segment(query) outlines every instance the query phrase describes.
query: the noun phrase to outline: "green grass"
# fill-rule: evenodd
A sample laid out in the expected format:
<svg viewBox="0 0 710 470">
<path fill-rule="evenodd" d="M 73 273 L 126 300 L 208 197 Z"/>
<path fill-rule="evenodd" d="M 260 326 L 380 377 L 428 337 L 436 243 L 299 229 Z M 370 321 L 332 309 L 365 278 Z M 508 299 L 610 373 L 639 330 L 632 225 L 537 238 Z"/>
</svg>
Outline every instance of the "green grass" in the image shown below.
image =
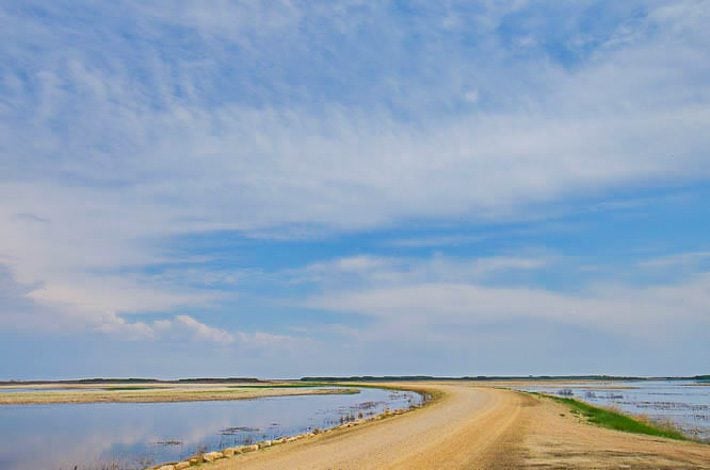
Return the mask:
<svg viewBox="0 0 710 470">
<path fill-rule="evenodd" d="M 267 388 L 299 388 L 322 387 L 332 387 L 335 385 L 332 383 L 308 382 L 292 382 L 290 383 L 260 384 L 258 385 L 245 384 L 239 385 L 230 385 L 226 387 L 231 388 L 252 388 L 256 389 Z"/>
<path fill-rule="evenodd" d="M 566 405 L 570 408 L 572 413 L 585 417 L 590 422 L 606 428 L 633 433 L 662 437 L 679 440 L 689 440 L 682 433 L 674 429 L 644 422 L 626 415 L 607 409 L 596 407 L 580 401 L 570 398 L 555 397 L 547 395 L 550 398 Z"/>
<path fill-rule="evenodd" d="M 103 388 L 103 390 L 110 391 L 121 391 L 142 390 L 149 390 L 154 389 L 159 390 L 159 388 L 152 387 L 146 386 L 124 386 L 122 387 L 107 387 Z"/>
</svg>

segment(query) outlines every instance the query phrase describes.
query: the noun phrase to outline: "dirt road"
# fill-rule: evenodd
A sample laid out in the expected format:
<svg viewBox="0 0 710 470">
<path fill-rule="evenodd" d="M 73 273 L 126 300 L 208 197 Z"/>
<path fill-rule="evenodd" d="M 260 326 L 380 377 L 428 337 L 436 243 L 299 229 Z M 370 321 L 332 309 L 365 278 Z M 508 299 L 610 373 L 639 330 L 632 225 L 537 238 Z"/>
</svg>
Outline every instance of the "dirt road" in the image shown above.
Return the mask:
<svg viewBox="0 0 710 470">
<path fill-rule="evenodd" d="M 403 415 L 269 448 L 216 462 L 210 469 L 345 469 L 518 468 L 710 468 L 710 446 L 636 435 L 603 429 L 581 422 L 559 404 L 515 392 L 466 384 L 436 384 L 426 383 L 417 387 L 438 389 L 444 395 L 433 404 Z"/>
</svg>

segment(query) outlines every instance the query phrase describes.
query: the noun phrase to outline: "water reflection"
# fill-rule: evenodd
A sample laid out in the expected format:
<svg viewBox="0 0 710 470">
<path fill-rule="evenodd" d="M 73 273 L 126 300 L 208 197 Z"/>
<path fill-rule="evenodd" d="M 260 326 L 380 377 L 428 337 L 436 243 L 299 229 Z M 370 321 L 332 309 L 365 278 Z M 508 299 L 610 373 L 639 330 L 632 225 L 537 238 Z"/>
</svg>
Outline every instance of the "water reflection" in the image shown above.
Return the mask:
<svg viewBox="0 0 710 470">
<path fill-rule="evenodd" d="M 363 389 L 356 395 L 322 395 L 279 397 L 235 401 L 168 403 L 108 403 L 0 406 L 0 468 L 9 470 L 62 469 L 126 469 L 143 468 L 150 464 L 181 459 L 198 452 L 297 434 L 318 428 L 323 429 L 351 420 L 381 413 L 386 408 L 393 410 L 420 404 L 421 398 L 418 394 L 375 389 Z"/>
</svg>

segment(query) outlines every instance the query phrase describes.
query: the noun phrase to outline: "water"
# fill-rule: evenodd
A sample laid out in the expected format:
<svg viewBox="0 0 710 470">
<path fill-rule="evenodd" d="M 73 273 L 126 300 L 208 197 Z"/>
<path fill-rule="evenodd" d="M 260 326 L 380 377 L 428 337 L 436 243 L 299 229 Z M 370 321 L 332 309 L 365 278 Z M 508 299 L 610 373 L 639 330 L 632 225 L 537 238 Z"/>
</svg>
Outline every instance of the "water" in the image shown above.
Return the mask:
<svg viewBox="0 0 710 470">
<path fill-rule="evenodd" d="M 0 470 L 73 469 L 76 464 L 79 469 L 137 469 L 152 464 L 183 459 L 200 451 L 209 451 L 336 426 L 348 418 L 366 417 L 381 413 L 386 408 L 394 410 L 420 404 L 422 399 L 417 393 L 362 388 L 358 394 L 315 395 L 263 398 L 250 400 L 170 403 L 109 403 L 0 406 Z"/>
<path fill-rule="evenodd" d="M 599 406 L 613 406 L 624 412 L 636 415 L 643 415 L 653 420 L 662 421 L 670 421 L 688 436 L 710 442 L 710 386 L 694 381 L 616 381 L 612 382 L 565 384 L 551 384 L 517 387 L 521 390 L 568 396 Z"/>
</svg>

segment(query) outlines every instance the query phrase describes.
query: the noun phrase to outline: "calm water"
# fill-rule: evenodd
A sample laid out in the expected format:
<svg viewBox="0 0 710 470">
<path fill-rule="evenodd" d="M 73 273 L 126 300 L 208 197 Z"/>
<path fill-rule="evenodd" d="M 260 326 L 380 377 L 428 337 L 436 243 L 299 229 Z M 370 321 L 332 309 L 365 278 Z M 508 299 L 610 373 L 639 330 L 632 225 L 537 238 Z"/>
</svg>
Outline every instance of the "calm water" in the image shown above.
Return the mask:
<svg viewBox="0 0 710 470">
<path fill-rule="evenodd" d="M 627 413 L 647 416 L 652 419 L 672 422 L 688 435 L 706 441 L 710 441 L 710 386 L 692 381 L 618 381 L 612 382 L 558 385 L 545 385 L 521 387 L 521 390 L 541 392 L 558 395 L 570 394 L 568 396 L 600 406 L 614 406 Z"/>
<path fill-rule="evenodd" d="M 362 389 L 359 394 L 321 395 L 266 398 L 234 401 L 141 404 L 123 403 L 0 406 L 0 470 L 73 469 L 76 464 L 81 469 L 119 468 L 124 469 L 143 468 L 149 464 L 178 460 L 200 451 L 211 450 L 306 432 L 311 429 L 332 427 L 349 418 L 365 417 L 380 413 L 386 408 L 399 409 L 422 403 L 420 395 L 410 392 L 397 392 L 375 389 Z"/>
</svg>

